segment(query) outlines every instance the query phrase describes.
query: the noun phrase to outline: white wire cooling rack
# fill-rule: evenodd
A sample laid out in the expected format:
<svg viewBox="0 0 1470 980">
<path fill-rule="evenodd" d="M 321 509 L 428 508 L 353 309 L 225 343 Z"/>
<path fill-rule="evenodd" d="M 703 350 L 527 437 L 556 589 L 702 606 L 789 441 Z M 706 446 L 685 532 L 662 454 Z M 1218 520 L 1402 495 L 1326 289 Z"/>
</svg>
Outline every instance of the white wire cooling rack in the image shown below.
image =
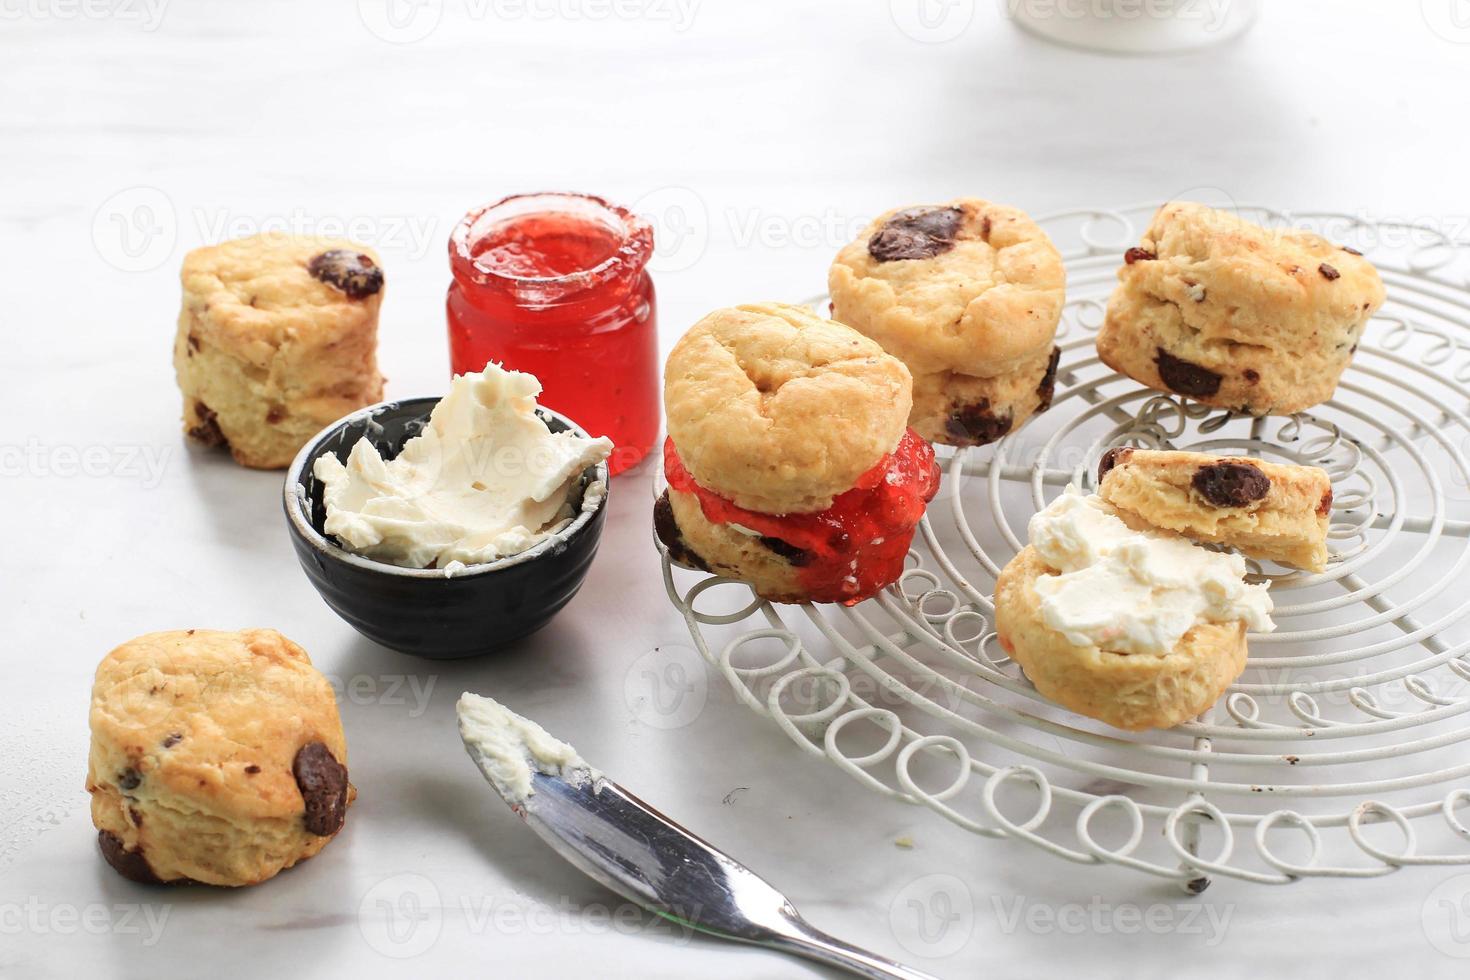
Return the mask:
<svg viewBox="0 0 1470 980">
<path fill-rule="evenodd" d="M 748 706 L 771 719 L 806 752 L 827 758 L 876 792 L 924 806 L 981 836 L 1022 841 L 1078 864 L 1118 864 L 1201 892 L 1214 874 L 1267 884 L 1320 876 L 1373 877 L 1413 865 L 1470 864 L 1470 404 L 1470 247 L 1429 226 L 1366 221 L 1349 215 L 1237 208 L 1257 222 L 1310 228 L 1369 254 L 1383 273 L 1389 291 L 1333 401 L 1292 417 L 1252 419 L 1152 392 L 1104 367 L 1095 355 L 1094 337 L 1119 264 L 1154 210 L 1150 207 L 1069 211 L 1040 219 L 1068 261 L 1068 298 L 1058 340 L 1063 352 L 1053 408 L 997 445 L 943 455 L 944 484 L 917 535 L 907 571 L 894 587 L 860 606 L 778 606 L 755 599 L 746 585 L 664 565 L 665 583 L 698 648 Z M 991 599 L 996 573 L 1024 544 L 1026 521 L 1071 481 L 1091 488 L 1099 455 L 1118 444 L 1228 452 L 1320 466 L 1333 476 L 1332 565 L 1319 575 L 1252 563 L 1253 574 L 1271 581 L 1278 632 L 1251 638 L 1249 668 L 1215 707 L 1191 723 L 1163 732 L 1127 735 L 1042 699 L 994 640 Z"/>
</svg>

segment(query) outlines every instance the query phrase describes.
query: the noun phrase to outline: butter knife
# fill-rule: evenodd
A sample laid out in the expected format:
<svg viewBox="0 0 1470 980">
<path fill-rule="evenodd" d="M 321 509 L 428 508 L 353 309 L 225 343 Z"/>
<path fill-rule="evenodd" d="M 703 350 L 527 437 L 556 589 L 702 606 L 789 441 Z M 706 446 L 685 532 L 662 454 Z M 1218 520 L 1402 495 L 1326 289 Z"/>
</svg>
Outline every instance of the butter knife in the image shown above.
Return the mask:
<svg viewBox="0 0 1470 980">
<path fill-rule="evenodd" d="M 588 765 L 570 746 L 548 735 L 543 728 L 488 699 L 467 693 L 459 702 L 459 728 L 467 750 L 490 783 L 523 821 L 566 860 L 608 889 L 658 915 L 713 936 L 767 947 L 830 965 L 862 977 L 932 980 L 936 978 L 831 937 L 810 926 L 783 895 L 754 872 L 655 810 Z"/>
</svg>

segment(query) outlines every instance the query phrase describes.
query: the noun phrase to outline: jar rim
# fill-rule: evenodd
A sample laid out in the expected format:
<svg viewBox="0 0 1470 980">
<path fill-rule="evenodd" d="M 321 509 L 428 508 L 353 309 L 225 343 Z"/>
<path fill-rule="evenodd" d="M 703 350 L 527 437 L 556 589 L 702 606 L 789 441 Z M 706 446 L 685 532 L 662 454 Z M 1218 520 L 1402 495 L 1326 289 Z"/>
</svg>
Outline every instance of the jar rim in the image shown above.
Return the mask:
<svg viewBox="0 0 1470 980">
<path fill-rule="evenodd" d="M 451 265 L 457 276 L 462 274 L 477 284 L 515 291 L 532 290 L 543 300 L 549 291 L 564 295 L 642 270 L 653 251 L 653 229 L 649 222 L 640 216 L 599 196 L 577 192 L 543 191 L 508 195 L 495 202 L 470 210 L 453 229 L 449 243 Z M 562 275 L 544 276 L 527 276 L 488 267 L 480 262 L 472 252 L 474 245 L 494 226 L 522 215 L 565 212 L 601 222 L 620 236 L 618 248 L 595 266 Z"/>
</svg>

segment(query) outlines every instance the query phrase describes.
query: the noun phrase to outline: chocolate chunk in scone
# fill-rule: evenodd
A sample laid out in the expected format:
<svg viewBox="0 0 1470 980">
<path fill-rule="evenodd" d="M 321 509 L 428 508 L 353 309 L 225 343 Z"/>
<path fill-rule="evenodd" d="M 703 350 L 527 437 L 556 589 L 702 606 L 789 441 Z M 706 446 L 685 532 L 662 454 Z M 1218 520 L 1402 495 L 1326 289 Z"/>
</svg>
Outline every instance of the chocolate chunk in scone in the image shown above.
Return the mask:
<svg viewBox="0 0 1470 980">
<path fill-rule="evenodd" d="M 126 879 L 143 884 L 159 884 L 163 883 L 151 869 L 141 849 L 129 850 L 118 836 L 106 830 L 98 831 L 99 848 L 105 861 Z"/>
<path fill-rule="evenodd" d="M 1156 349 L 1156 362 L 1159 375 L 1165 385 L 1171 391 L 1193 397 L 1208 397 L 1218 393 L 1222 380 L 1222 375 L 1201 366 L 1171 355 L 1161 347 Z"/>
<path fill-rule="evenodd" d="M 946 430 L 953 445 L 983 445 L 995 442 L 1010 432 L 1013 424 L 1013 417 L 1008 413 L 997 415 L 992 409 L 988 398 L 978 402 L 960 406 L 951 413 L 946 423 Z"/>
<path fill-rule="evenodd" d="M 964 211 L 955 207 L 917 207 L 903 210 L 893 214 L 868 240 L 868 252 L 876 261 L 883 262 L 932 258 L 952 248 L 964 217 Z"/>
<path fill-rule="evenodd" d="M 671 561 L 684 567 L 706 572 L 712 571 L 707 564 L 686 542 L 674 516 L 669 490 L 665 490 L 655 503 L 654 512 L 654 528 L 657 536 L 668 552 Z"/>
<path fill-rule="evenodd" d="M 1111 447 L 1100 457 L 1097 474 L 1099 484 L 1113 468 L 1121 462 L 1125 462 L 1134 451 L 1132 447 Z"/>
<path fill-rule="evenodd" d="M 218 424 L 216 413 L 201 401 L 191 400 L 185 407 L 186 434 L 190 439 L 204 447 L 210 448 L 228 445 L 228 441 Z"/>
<path fill-rule="evenodd" d="M 1061 351 L 1060 347 L 1054 347 L 1044 375 L 1038 385 L 1036 390 L 1038 401 L 1037 413 L 1048 411 L 1051 406 L 1055 392 L 1055 384 L 1060 361 Z"/>
<path fill-rule="evenodd" d="M 785 560 L 794 567 L 804 567 L 812 561 L 812 553 L 789 543 L 781 538 L 770 536 L 760 536 L 757 540 L 763 546 Z"/>
<path fill-rule="evenodd" d="M 348 249 L 332 249 L 317 255 L 308 263 L 308 271 L 312 277 L 341 291 L 353 300 L 377 294 L 383 286 L 383 272 L 369 255 Z"/>
<path fill-rule="evenodd" d="M 1258 466 L 1249 463 L 1231 462 L 1210 463 L 1200 467 L 1191 478 L 1191 485 L 1208 502 L 1218 507 L 1241 507 L 1264 498 L 1269 493 L 1271 482 Z"/>
<path fill-rule="evenodd" d="M 347 770 L 333 756 L 330 750 L 321 742 L 313 741 L 302 747 L 293 761 L 292 772 L 304 803 L 304 823 L 308 832 L 321 836 L 328 836 L 337 833 L 343 825 L 348 802 L 349 784 Z"/>
</svg>

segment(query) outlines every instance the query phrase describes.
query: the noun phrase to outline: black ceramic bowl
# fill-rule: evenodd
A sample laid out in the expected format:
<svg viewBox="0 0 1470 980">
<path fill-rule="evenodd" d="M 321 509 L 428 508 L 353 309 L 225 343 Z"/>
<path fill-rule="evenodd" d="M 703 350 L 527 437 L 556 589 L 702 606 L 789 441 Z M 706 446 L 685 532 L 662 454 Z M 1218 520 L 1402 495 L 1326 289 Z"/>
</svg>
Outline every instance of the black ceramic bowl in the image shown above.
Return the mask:
<svg viewBox="0 0 1470 980">
<path fill-rule="evenodd" d="M 316 459 L 330 452 L 345 463 L 353 444 L 366 435 L 386 459 L 396 457 L 406 441 L 418 434 L 439 399 L 431 397 L 379 404 L 359 411 L 324 430 L 301 450 L 288 470 L 284 491 L 284 507 L 294 547 L 308 578 L 328 605 L 363 635 L 388 648 L 422 657 L 444 659 L 476 656 L 502 648 L 544 626 L 578 592 L 596 552 L 605 520 L 608 471 L 605 462 L 586 469 L 572 495 L 577 515 L 564 531 L 524 552 L 491 563 L 471 565 L 449 576 L 443 570 L 406 568 L 369 559 L 347 551 L 323 532 L 325 513 L 321 487 L 312 472 Z M 587 436 L 575 423 L 548 409 L 537 410 L 552 432 L 569 430 Z M 602 500 L 590 511 L 581 511 L 582 494 L 598 480 L 604 489 Z"/>
</svg>

